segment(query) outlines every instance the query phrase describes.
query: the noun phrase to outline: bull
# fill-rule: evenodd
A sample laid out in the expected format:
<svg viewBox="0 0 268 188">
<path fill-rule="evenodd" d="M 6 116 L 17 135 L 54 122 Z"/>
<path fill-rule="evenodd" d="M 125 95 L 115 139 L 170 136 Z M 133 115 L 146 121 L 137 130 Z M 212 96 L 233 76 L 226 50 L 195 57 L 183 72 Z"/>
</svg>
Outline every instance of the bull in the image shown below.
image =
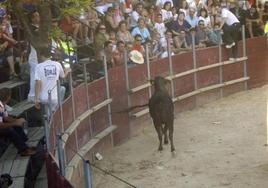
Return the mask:
<svg viewBox="0 0 268 188">
<path fill-rule="evenodd" d="M 151 118 L 152 116 L 154 126 L 158 135 L 159 141 L 159 145 L 158 150 L 163 151 L 162 140 L 163 134 L 164 136 L 164 144 L 168 144 L 167 130 L 169 133 L 169 138 L 171 146 L 171 152 L 175 151 L 174 143 L 173 142 L 174 120 L 174 108 L 172 98 L 170 97 L 168 92 L 165 86 L 168 81 L 165 78 L 158 76 L 153 80 L 151 80 L 151 84 L 154 86 L 154 92 L 150 99 L 149 100 L 149 111 Z"/>
<path fill-rule="evenodd" d="M 171 146 L 171 152 L 175 151 L 174 143 L 173 142 L 174 120 L 174 108 L 172 100 L 166 88 L 166 84 L 170 81 L 160 76 L 156 76 L 154 80 L 150 80 L 151 83 L 154 87 L 154 92 L 150 99 L 148 104 L 134 106 L 122 112 L 129 112 L 134 109 L 138 107 L 150 106 L 149 107 L 149 112 L 151 117 L 159 139 L 159 145 L 158 150 L 161 151 L 163 150 L 163 144 L 162 146 L 163 136 L 164 134 L 164 144 L 168 144 L 168 141 L 167 132 L 169 132 L 169 138 Z"/>
</svg>

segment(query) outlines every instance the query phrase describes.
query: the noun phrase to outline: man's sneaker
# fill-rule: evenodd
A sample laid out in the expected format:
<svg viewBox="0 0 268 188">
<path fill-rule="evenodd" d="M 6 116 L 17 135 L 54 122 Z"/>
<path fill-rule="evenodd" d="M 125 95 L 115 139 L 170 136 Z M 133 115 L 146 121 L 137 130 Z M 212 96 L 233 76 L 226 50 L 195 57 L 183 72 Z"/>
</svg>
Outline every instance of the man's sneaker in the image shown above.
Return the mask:
<svg viewBox="0 0 268 188">
<path fill-rule="evenodd" d="M 35 154 L 37 152 L 32 148 L 27 148 L 19 154 L 22 156 L 30 156 Z"/>
<path fill-rule="evenodd" d="M 226 45 L 226 48 L 229 49 L 233 47 L 234 45 L 235 47 L 235 42 L 232 43 L 228 45 Z"/>
</svg>

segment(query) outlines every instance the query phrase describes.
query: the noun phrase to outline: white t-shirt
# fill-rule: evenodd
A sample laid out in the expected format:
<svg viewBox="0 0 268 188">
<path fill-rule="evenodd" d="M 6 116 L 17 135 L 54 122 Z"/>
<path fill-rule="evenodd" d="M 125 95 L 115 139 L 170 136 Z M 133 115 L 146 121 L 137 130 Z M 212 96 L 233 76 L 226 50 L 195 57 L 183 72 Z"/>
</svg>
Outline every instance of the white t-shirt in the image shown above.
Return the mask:
<svg viewBox="0 0 268 188">
<path fill-rule="evenodd" d="M 28 96 L 28 100 L 33 101 L 34 101 L 35 91 L 35 70 L 36 66 L 38 63 L 37 53 L 34 47 L 31 44 L 30 49 L 31 47 L 30 52 L 28 59 L 28 61 L 30 68 L 30 88 Z"/>
<path fill-rule="evenodd" d="M 225 18 L 225 23 L 230 26 L 235 23 L 239 23 L 239 20 L 237 18 L 232 12 L 225 8 L 223 8 L 221 12 L 221 16 L 224 20 Z"/>
<path fill-rule="evenodd" d="M 48 91 L 51 90 L 51 98 L 53 103 L 57 103 L 58 99 L 57 92 L 57 81 L 61 76 L 63 79 L 64 75 L 64 72 L 62 67 L 61 64 L 55 61 L 49 60 L 47 60 L 41 63 L 36 66 L 35 77 L 34 81 L 35 80 L 40 80 L 41 82 L 41 87 L 39 99 L 42 103 L 44 103 L 48 102 Z"/>
<path fill-rule="evenodd" d="M 166 28 L 164 23 L 155 23 L 154 28 L 160 36 L 160 38 L 166 37 L 165 36 Z"/>
<path fill-rule="evenodd" d="M 134 11 L 131 13 L 130 22 L 130 27 L 135 27 L 139 24 L 137 23 L 140 16 L 138 12 Z"/>
<path fill-rule="evenodd" d="M 208 25 L 212 25 L 211 24 L 210 16 L 208 16 L 205 18 L 201 16 L 199 17 L 199 21 L 202 20 L 204 21 L 204 25 L 207 27 Z"/>
<path fill-rule="evenodd" d="M 171 11 L 168 11 L 164 9 L 161 9 L 161 12 L 163 21 L 165 21 L 173 18 L 173 15 Z"/>
</svg>

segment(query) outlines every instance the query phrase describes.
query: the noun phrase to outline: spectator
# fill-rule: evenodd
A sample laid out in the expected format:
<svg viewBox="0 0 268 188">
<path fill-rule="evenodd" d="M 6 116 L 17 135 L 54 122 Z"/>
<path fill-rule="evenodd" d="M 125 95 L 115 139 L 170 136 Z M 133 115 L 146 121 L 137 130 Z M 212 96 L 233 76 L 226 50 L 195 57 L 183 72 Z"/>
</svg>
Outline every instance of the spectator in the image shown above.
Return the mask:
<svg viewBox="0 0 268 188">
<path fill-rule="evenodd" d="M 183 12 L 185 17 L 187 14 L 188 16 L 189 7 L 188 2 L 186 0 L 182 0 L 180 10 L 179 8 L 179 12 Z"/>
<path fill-rule="evenodd" d="M 171 0 L 156 0 L 156 6 L 163 7 L 164 7 L 164 4 L 168 2 L 172 5 L 170 6 L 173 6 L 173 1 Z"/>
<path fill-rule="evenodd" d="M 189 15 L 185 16 L 185 21 L 186 21 L 190 24 L 192 28 L 196 28 L 198 24 L 198 20 L 197 16 L 195 16 L 196 9 L 191 7 L 189 9 Z"/>
<path fill-rule="evenodd" d="M 130 19 L 130 30 L 135 29 L 133 28 L 137 27 L 139 18 L 142 16 L 143 10 L 143 5 L 141 3 L 137 3 L 136 6 L 135 10 L 132 12 Z"/>
<path fill-rule="evenodd" d="M 259 36 L 263 35 L 263 27 L 262 20 L 261 20 L 259 12 L 257 10 L 255 5 L 254 5 L 247 11 L 246 18 L 246 25 L 249 31 L 250 36 L 251 38 L 255 36 Z"/>
<path fill-rule="evenodd" d="M 178 14 L 177 8 L 176 7 L 172 7 L 171 10 L 173 18 L 173 21 L 177 20 Z"/>
<path fill-rule="evenodd" d="M 117 26 L 118 28 L 118 24 L 123 20 L 124 20 L 124 17 L 122 12 L 120 8 L 118 3 L 115 3 L 114 6 L 114 19 L 115 23 Z"/>
<path fill-rule="evenodd" d="M 106 14 L 105 15 L 105 25 L 108 32 L 111 31 L 116 31 L 118 26 L 118 25 L 114 18 L 115 11 L 113 7 L 109 7 L 107 10 Z"/>
<path fill-rule="evenodd" d="M 223 29 L 224 35 L 224 41 L 226 44 L 226 48 L 228 49 L 232 48 L 232 54 L 230 58 L 228 59 L 233 60 L 235 59 L 233 58 L 237 58 L 237 43 L 239 35 L 240 23 L 236 16 L 230 11 L 228 9 L 224 8 L 222 8 L 218 5 L 215 6 L 216 11 L 220 13 L 222 18 L 222 22 L 219 28 L 219 29 Z"/>
<path fill-rule="evenodd" d="M 129 43 L 134 41 L 134 38 L 133 37 L 127 29 L 127 25 L 125 21 L 121 21 L 119 24 L 119 29 L 117 33 L 117 40 L 121 40 L 125 43 Z"/>
<path fill-rule="evenodd" d="M 143 18 L 139 18 L 138 22 L 138 26 L 134 28 L 132 32 L 131 31 L 132 36 L 136 36 L 138 33 L 142 38 L 142 44 L 151 40 L 150 32 L 149 31 L 145 26 L 145 20 Z"/>
<path fill-rule="evenodd" d="M 97 10 L 95 10 L 91 7 L 89 7 L 87 13 L 87 18 L 90 30 L 90 40 L 93 41 L 94 41 L 94 34 L 97 27 L 100 22 L 100 18 L 99 20 L 98 15 L 96 11 Z"/>
<path fill-rule="evenodd" d="M 154 29 L 157 31 L 160 36 L 160 38 L 161 38 L 165 37 L 165 33 L 166 29 L 164 22 L 163 24 L 162 16 L 163 15 L 159 14 L 158 13 L 156 21 L 154 25 Z"/>
<path fill-rule="evenodd" d="M 66 15 L 61 19 L 60 23 L 60 27 L 64 33 L 70 34 L 74 39 L 76 42 L 78 39 L 78 34 L 81 28 L 81 24 L 74 20 L 71 16 L 67 15 Z"/>
<path fill-rule="evenodd" d="M 267 23 L 265 22 L 268 21 L 268 1 L 265 1 L 263 7 L 262 13 L 261 14 L 263 23 Z"/>
<path fill-rule="evenodd" d="M 211 24 L 210 17 L 208 14 L 207 9 L 203 8 L 201 9 L 200 10 L 199 22 L 201 20 L 203 20 L 205 25 L 204 26 L 208 28 L 211 28 Z"/>
<path fill-rule="evenodd" d="M 2 22 L 0 26 L 1 27 L 0 34 L 0 54 L 1 58 L 7 61 L 10 69 L 10 79 L 14 79 L 18 77 L 18 76 L 15 71 L 14 64 L 15 64 L 13 54 L 13 45 L 17 44 L 17 41 L 11 37 L 11 36 L 6 33 L 6 23 L 4 23 Z"/>
<path fill-rule="evenodd" d="M 105 42 L 109 39 L 109 35 L 107 34 L 105 25 L 101 23 L 98 27 L 96 31 L 95 40 L 94 42 L 95 46 L 94 44 L 95 49 L 96 57 L 98 60 L 101 60 L 101 54 L 100 54 L 103 49 L 104 45 Z"/>
<path fill-rule="evenodd" d="M 163 22 L 168 23 L 172 21 L 173 21 L 173 15 L 171 10 L 171 6 L 172 6 L 170 1 L 166 1 L 163 6 L 162 10 L 161 11 Z"/>
<path fill-rule="evenodd" d="M 0 135 L 1 137 L 5 137 L 11 140 L 11 141 L 15 146 L 18 150 L 18 151 L 21 156 L 29 156 L 35 154 L 35 148 L 32 148 L 26 145 L 26 141 L 29 140 L 24 132 L 23 127 L 26 123 L 26 119 L 22 118 L 17 119 L 9 116 L 6 110 L 5 105 L 10 101 L 11 97 L 11 90 L 6 88 L 4 88 L 0 90 Z"/>
<path fill-rule="evenodd" d="M 145 55 L 145 50 L 143 46 L 142 45 L 142 36 L 140 34 L 136 34 L 138 35 L 135 35 L 135 40 L 130 51 L 135 50 L 139 51 L 142 55 L 143 54 L 144 57 Z"/>
<path fill-rule="evenodd" d="M 105 42 L 104 45 L 104 55 L 106 56 L 107 68 L 111 68 L 115 66 L 115 63 L 113 58 L 114 52 L 113 47 L 114 49 L 114 46 L 112 42 L 112 41 L 109 40 Z"/>
<path fill-rule="evenodd" d="M 192 41 L 191 36 L 189 30 L 191 27 L 191 26 L 184 18 L 184 14 L 183 12 L 179 12 L 178 18 L 177 21 L 174 21 L 171 28 L 172 31 L 175 44 L 176 47 L 179 48 L 183 42 L 184 41 L 186 40 L 187 42 L 187 46 L 192 44 L 191 39 Z"/>
<path fill-rule="evenodd" d="M 67 75 L 70 71 L 70 69 L 66 69 L 65 73 L 62 66 L 59 62 L 58 62 L 50 60 L 50 50 L 46 47 L 42 47 L 39 52 L 39 56 L 41 61 L 36 67 L 34 79 L 35 81 L 35 105 L 36 109 L 40 110 L 41 109 L 41 105 L 42 103 L 42 108 L 43 114 L 46 114 L 49 120 L 50 116 L 49 106 L 50 104 L 53 112 L 55 110 L 58 103 L 58 99 L 57 82 L 61 76 L 61 78 L 63 78 L 67 76 Z M 47 103 L 49 102 L 48 94 L 49 90 L 51 93 L 51 104 Z M 61 99 L 64 98 L 64 89 L 61 89 L 61 94 L 60 92 Z"/>
<path fill-rule="evenodd" d="M 155 6 L 153 5 L 151 5 L 148 9 L 148 16 L 153 24 L 154 24 L 157 18 L 157 14 L 158 16 L 157 12 L 158 12 Z"/>
<path fill-rule="evenodd" d="M 114 31 L 110 31 L 109 34 L 109 39 L 108 40 L 112 42 L 113 47 L 113 51 L 115 51 L 117 43 L 117 40 L 116 35 Z"/>
<path fill-rule="evenodd" d="M 132 0 L 122 0 L 121 5 L 122 6 L 120 6 L 125 18 L 127 21 L 128 24 L 129 18 L 131 16 L 132 10 L 133 12 Z"/>
<path fill-rule="evenodd" d="M 204 20 L 199 20 L 198 25 L 196 32 L 196 37 L 198 38 L 199 44 L 198 46 L 201 48 L 204 47 L 209 46 L 207 34 L 206 28 Z"/>
<path fill-rule="evenodd" d="M 125 43 L 122 41 L 118 41 L 117 43 L 117 47 L 113 54 L 113 57 L 114 65 L 117 66 L 123 65 L 125 60 L 124 59 L 125 47 Z"/>
<path fill-rule="evenodd" d="M 160 58 L 164 58 L 168 57 L 168 39 L 170 42 L 170 47 L 171 55 L 174 55 L 174 48 L 175 50 L 173 43 L 172 35 L 172 31 L 171 30 L 167 30 L 165 33 L 165 37 L 160 39 L 160 49 L 161 51 Z"/>
</svg>

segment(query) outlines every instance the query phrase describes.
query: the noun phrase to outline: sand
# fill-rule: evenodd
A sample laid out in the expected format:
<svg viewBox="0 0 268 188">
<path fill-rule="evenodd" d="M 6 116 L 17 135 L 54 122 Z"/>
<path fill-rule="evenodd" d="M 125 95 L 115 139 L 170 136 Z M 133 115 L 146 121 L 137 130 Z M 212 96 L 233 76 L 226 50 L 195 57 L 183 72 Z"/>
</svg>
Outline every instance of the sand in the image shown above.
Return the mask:
<svg viewBox="0 0 268 188">
<path fill-rule="evenodd" d="M 235 188 L 268 188 L 268 147 L 266 146 L 267 140 L 267 113 L 268 85 L 264 87 L 238 93 L 197 108 L 191 111 L 187 111 L 176 115 L 174 127 L 174 141 L 177 155 L 173 156 L 170 151 L 170 145 L 164 145 L 164 149 L 161 153 L 157 151 L 158 145 L 158 141 L 157 136 L 151 121 L 144 122 L 144 127 L 137 134 L 121 145 L 114 148 L 102 154 L 104 158 L 100 161 L 94 163 L 139 188 L 216 188 L 220 187 Z M 126 188 L 131 187 L 93 168 L 92 172 L 94 175 L 93 180 L 94 184 L 94 188 Z"/>
</svg>

